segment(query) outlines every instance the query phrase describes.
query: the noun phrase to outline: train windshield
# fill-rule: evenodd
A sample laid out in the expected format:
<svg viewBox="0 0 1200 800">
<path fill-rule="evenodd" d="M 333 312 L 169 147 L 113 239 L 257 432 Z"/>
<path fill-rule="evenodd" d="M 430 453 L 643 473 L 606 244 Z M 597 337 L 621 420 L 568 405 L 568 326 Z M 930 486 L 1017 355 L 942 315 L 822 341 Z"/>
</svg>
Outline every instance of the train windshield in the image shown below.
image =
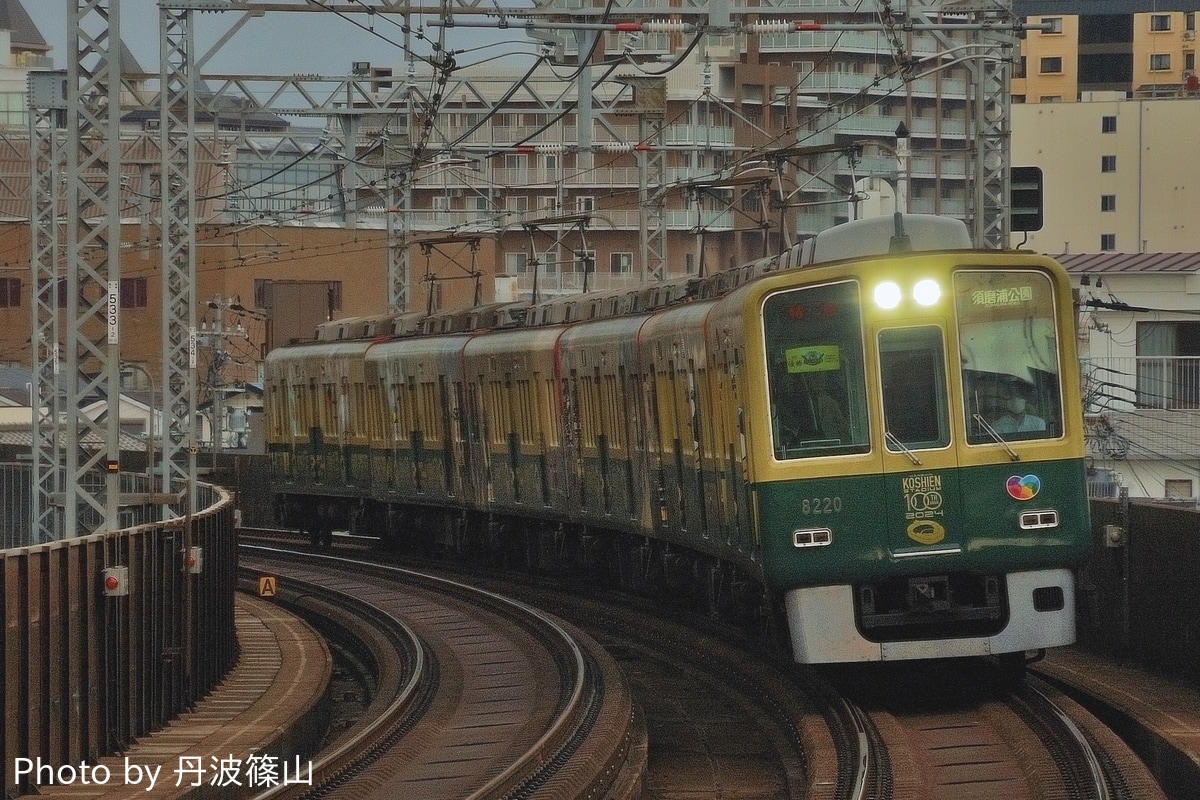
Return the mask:
<svg viewBox="0 0 1200 800">
<path fill-rule="evenodd" d="M 1008 271 L 966 271 L 955 274 L 954 285 L 969 443 L 979 444 L 1022 439 L 1056 438 L 1062 435 L 1061 391 L 1053 290 L 1049 277 L 1041 273 Z"/>
<path fill-rule="evenodd" d="M 867 452 L 869 448 L 859 294 L 857 283 L 845 282 L 786 291 L 767 298 L 763 308 L 773 442 L 777 459 L 793 459 Z"/>
<path fill-rule="evenodd" d="M 941 448 L 949 445 L 949 432 L 943 339 L 941 328 L 931 326 L 883 330 L 879 335 L 879 356 L 883 398 L 884 418 L 889 450 L 903 452 L 906 448 L 921 449 Z"/>
</svg>

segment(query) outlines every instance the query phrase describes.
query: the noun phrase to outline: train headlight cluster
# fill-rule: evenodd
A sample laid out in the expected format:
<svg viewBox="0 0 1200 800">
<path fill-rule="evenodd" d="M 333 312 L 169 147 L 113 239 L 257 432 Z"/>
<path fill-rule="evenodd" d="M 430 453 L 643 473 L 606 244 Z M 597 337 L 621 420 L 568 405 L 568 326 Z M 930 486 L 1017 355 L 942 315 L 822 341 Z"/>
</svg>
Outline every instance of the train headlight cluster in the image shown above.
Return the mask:
<svg viewBox="0 0 1200 800">
<path fill-rule="evenodd" d="M 876 303 L 880 308 L 887 309 L 893 309 L 897 307 L 901 301 L 902 295 L 901 289 L 896 283 L 888 281 L 877 285 L 874 291 L 874 298 Z"/>
<path fill-rule="evenodd" d="M 897 308 L 900 304 L 904 297 L 904 292 L 898 284 L 892 281 L 885 281 L 876 286 L 873 293 L 874 301 L 879 308 L 889 310 Z M 941 298 L 941 288 L 937 281 L 932 279 L 922 279 L 913 286 L 911 292 L 911 297 L 918 305 L 926 307 L 935 305 Z"/>
<path fill-rule="evenodd" d="M 919 305 L 926 306 L 931 306 L 937 303 L 941 296 L 941 290 L 939 285 L 935 280 L 929 279 L 924 279 L 916 283 L 913 289 L 913 298 Z"/>
</svg>

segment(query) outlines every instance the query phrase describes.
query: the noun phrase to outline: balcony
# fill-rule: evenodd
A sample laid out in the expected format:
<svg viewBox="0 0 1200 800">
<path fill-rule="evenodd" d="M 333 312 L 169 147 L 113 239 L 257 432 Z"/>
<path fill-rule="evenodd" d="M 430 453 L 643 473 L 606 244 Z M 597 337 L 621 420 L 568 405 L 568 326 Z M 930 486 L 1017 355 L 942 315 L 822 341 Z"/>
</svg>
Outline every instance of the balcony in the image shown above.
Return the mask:
<svg viewBox="0 0 1200 800">
<path fill-rule="evenodd" d="M 1090 452 L 1103 459 L 1184 462 L 1200 458 L 1200 357 L 1136 357 L 1096 358 L 1084 361 L 1082 365 L 1085 397 L 1084 408 Z"/>
<path fill-rule="evenodd" d="M 1168 410 L 1200 410 L 1200 356 L 1142 356 L 1138 357 L 1094 358 L 1084 364 L 1084 376 L 1089 411 L 1133 411 L 1143 409 Z"/>
</svg>

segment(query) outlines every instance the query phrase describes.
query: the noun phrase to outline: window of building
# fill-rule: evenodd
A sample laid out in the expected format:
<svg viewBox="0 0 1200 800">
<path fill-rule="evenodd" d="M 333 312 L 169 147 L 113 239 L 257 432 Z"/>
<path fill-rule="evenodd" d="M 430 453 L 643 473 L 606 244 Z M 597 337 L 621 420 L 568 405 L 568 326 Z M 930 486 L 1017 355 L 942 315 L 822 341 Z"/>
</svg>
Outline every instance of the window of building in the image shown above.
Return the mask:
<svg viewBox="0 0 1200 800">
<path fill-rule="evenodd" d="M 1110 252 L 1116 250 L 1116 234 L 1101 234 L 1100 250 L 1103 252 Z"/>
<path fill-rule="evenodd" d="M 1040 20 L 1043 27 L 1043 33 L 1054 34 L 1063 34 L 1063 19 L 1060 17 L 1044 17 Z"/>
<path fill-rule="evenodd" d="M 1185 71 L 1191 72 L 1195 71 L 1195 52 L 1188 52 L 1184 54 L 1184 65 Z"/>
<path fill-rule="evenodd" d="M 595 209 L 595 200 L 594 196 L 577 196 L 575 199 L 575 207 L 577 213 L 592 213 Z"/>
<path fill-rule="evenodd" d="M 1200 409 L 1200 322 L 1175 321 L 1158 322 L 1137 322 L 1136 333 L 1137 377 L 1136 394 L 1136 405 L 1142 408 L 1171 409 Z"/>
<path fill-rule="evenodd" d="M 0 92 L 0 122 L 10 126 L 24 125 L 28 124 L 27 107 L 27 97 L 25 91 L 19 92 Z"/>
<path fill-rule="evenodd" d="M 1115 116 L 1102 116 L 1102 133 L 1115 133 L 1117 130 L 1117 117 Z"/>
<path fill-rule="evenodd" d="M 633 256 L 632 252 L 612 252 L 610 255 L 610 272 L 615 274 L 622 273 L 628 273 L 632 272 Z"/>
<path fill-rule="evenodd" d="M 121 278 L 120 283 L 120 308 L 143 308 L 148 305 L 147 280 L 144 276 L 137 278 Z"/>
<path fill-rule="evenodd" d="M 505 273 L 509 275 L 525 275 L 529 270 L 529 262 L 526 254 L 519 252 L 505 252 L 504 257 Z"/>
<path fill-rule="evenodd" d="M 13 308 L 20 307 L 21 303 L 21 278 L 0 278 L 0 308 Z"/>
<path fill-rule="evenodd" d="M 592 273 L 595 271 L 596 255 L 594 250 L 580 250 L 574 252 L 573 258 L 569 264 L 569 270 L 578 273 Z"/>
<path fill-rule="evenodd" d="M 1101 195 L 1101 212 L 1112 212 L 1116 211 L 1116 195 Z"/>
<path fill-rule="evenodd" d="M 1194 31 L 1196 28 L 1196 16 L 1195 12 L 1187 12 L 1185 15 L 1185 30 L 1190 31 Z"/>
<path fill-rule="evenodd" d="M 1166 71 L 1171 69 L 1171 59 L 1170 54 L 1150 54 L 1150 71 Z"/>
<path fill-rule="evenodd" d="M 1101 172 L 1115 172 L 1117 167 L 1117 159 L 1116 155 L 1104 155 L 1102 157 Z"/>
<path fill-rule="evenodd" d="M 1154 32 L 1165 32 L 1171 30 L 1171 16 L 1168 14 L 1152 14 L 1150 18 L 1150 30 Z"/>
<path fill-rule="evenodd" d="M 1061 74 L 1063 70 L 1063 61 L 1062 57 L 1044 57 L 1040 59 L 1040 74 Z"/>
<path fill-rule="evenodd" d="M 1193 481 L 1190 479 L 1171 479 L 1169 478 L 1164 480 L 1164 497 L 1167 499 L 1191 499 L 1193 496 Z"/>
</svg>

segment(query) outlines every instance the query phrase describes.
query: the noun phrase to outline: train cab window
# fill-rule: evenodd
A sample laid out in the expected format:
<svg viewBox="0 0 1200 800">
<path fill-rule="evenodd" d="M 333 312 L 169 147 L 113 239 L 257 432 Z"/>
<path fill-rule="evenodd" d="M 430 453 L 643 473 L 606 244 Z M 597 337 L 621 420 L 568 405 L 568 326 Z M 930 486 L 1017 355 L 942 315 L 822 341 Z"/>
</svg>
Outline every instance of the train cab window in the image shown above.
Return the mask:
<svg viewBox="0 0 1200 800">
<path fill-rule="evenodd" d="M 787 291 L 769 297 L 763 305 L 763 316 L 773 443 L 776 458 L 783 460 L 868 452 L 870 446 L 867 421 L 864 362 L 857 283 L 846 282 Z"/>
<path fill-rule="evenodd" d="M 1051 438 L 1062 436 L 1061 386 L 1058 357 L 1058 334 L 1055 321 L 1053 288 L 1048 277 L 1043 273 L 983 270 L 958 272 L 955 277 L 955 295 L 968 443 L 991 444 L 1001 438 L 1005 441 Z"/>
<path fill-rule="evenodd" d="M 950 444 L 943 337 L 940 327 L 924 327 L 889 329 L 879 333 L 879 358 L 887 448 L 894 452 L 910 449 L 927 449 L 944 447 Z"/>
</svg>

